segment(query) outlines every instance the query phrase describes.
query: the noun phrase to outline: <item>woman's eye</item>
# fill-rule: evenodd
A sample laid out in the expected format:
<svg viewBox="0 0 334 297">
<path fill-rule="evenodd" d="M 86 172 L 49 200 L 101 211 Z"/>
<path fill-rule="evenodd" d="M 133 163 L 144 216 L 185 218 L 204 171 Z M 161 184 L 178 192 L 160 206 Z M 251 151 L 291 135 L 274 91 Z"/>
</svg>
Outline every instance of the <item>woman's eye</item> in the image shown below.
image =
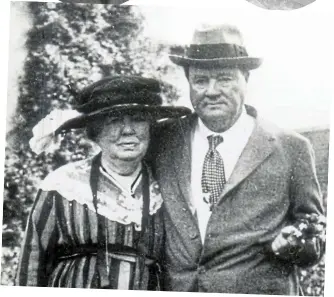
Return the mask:
<svg viewBox="0 0 334 297">
<path fill-rule="evenodd" d="M 144 122 L 148 119 L 145 118 L 145 116 L 140 116 L 136 117 L 133 117 L 132 120 L 136 122 Z"/>
<path fill-rule="evenodd" d="M 110 118 L 107 120 L 107 124 L 116 124 L 121 122 L 121 119 L 119 118 Z"/>
</svg>

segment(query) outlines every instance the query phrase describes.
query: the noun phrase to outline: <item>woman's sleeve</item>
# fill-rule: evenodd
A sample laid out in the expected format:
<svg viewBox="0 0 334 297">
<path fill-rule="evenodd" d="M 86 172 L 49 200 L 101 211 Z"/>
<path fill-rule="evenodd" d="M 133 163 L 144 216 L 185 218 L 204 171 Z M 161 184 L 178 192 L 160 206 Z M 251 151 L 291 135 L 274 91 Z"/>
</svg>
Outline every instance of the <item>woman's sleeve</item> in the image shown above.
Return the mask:
<svg viewBox="0 0 334 297">
<path fill-rule="evenodd" d="M 20 286 L 47 286 L 49 270 L 53 257 L 52 257 L 57 239 L 55 199 L 55 193 L 51 192 L 45 192 L 40 190 L 38 193 L 32 209 L 29 216 L 23 241 L 20 256 L 15 282 L 15 285 Z"/>
</svg>

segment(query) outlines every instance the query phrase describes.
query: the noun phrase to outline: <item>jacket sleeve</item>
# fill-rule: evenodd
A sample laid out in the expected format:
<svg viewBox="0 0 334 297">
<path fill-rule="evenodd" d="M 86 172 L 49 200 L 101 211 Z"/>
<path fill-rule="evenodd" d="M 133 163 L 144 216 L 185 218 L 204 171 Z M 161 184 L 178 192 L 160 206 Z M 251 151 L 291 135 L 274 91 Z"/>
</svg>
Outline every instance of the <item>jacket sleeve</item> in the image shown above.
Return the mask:
<svg viewBox="0 0 334 297">
<path fill-rule="evenodd" d="M 297 147 L 294 163 L 291 176 L 291 209 L 291 218 L 294 225 L 299 223 L 300 218 L 306 215 L 324 216 L 324 212 L 320 187 L 316 176 L 315 159 L 313 148 L 308 140 L 302 139 Z M 299 266 L 304 267 L 316 264 L 321 258 L 324 252 L 325 245 L 321 238 L 315 238 L 313 239 L 305 239 L 305 243 L 294 250 L 289 251 L 289 255 L 283 255 L 291 260 Z"/>
<path fill-rule="evenodd" d="M 52 251 L 56 242 L 56 221 L 54 195 L 50 192 L 44 192 L 40 190 L 38 193 L 28 219 L 25 233 L 22 245 L 15 282 L 15 285 L 20 286 L 47 286 L 47 279 L 52 259 Z"/>
</svg>

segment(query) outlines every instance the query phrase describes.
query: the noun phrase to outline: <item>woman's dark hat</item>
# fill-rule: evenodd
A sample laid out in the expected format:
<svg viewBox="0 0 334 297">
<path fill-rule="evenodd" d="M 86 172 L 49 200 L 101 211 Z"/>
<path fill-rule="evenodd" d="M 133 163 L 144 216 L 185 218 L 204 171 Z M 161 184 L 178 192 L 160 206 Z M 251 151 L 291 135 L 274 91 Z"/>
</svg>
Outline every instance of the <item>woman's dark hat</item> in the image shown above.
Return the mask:
<svg viewBox="0 0 334 297">
<path fill-rule="evenodd" d="M 220 66 L 225 67 L 239 67 L 247 70 L 251 70 L 259 67 L 262 63 L 262 59 L 255 57 L 249 57 L 246 49 L 243 43 L 243 38 L 239 29 L 234 26 L 223 24 L 225 25 L 213 26 L 203 25 L 202 27 L 195 30 L 192 42 L 189 46 L 183 47 L 173 47 L 169 56 L 172 62 L 180 66 L 188 66 L 192 65 L 200 67 Z"/>
<path fill-rule="evenodd" d="M 86 127 L 89 122 L 101 116 L 124 113 L 131 114 L 134 112 L 142 112 L 155 120 L 178 117 L 184 116 L 191 113 L 191 110 L 185 107 L 162 106 L 162 101 L 160 85 L 160 81 L 150 78 L 146 78 L 135 76 L 115 76 L 111 77 L 107 77 L 90 85 L 82 90 L 75 98 L 75 103 L 74 107 L 81 115 L 71 119 L 62 124 L 57 130 L 56 134 L 64 130 L 75 129 Z"/>
</svg>

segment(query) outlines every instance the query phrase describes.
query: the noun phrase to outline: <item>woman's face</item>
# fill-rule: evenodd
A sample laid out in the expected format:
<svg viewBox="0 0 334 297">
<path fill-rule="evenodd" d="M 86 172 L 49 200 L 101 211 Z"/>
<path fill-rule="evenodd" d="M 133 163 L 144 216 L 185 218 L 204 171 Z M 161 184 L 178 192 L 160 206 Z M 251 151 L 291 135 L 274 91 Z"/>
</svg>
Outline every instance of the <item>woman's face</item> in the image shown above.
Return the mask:
<svg viewBox="0 0 334 297">
<path fill-rule="evenodd" d="M 150 122 L 143 114 L 138 113 L 133 115 L 123 115 L 107 117 L 103 122 L 103 126 L 96 140 L 103 152 L 107 154 L 112 159 L 116 159 L 124 161 L 140 161 L 145 155 L 149 144 L 150 136 Z"/>
</svg>

